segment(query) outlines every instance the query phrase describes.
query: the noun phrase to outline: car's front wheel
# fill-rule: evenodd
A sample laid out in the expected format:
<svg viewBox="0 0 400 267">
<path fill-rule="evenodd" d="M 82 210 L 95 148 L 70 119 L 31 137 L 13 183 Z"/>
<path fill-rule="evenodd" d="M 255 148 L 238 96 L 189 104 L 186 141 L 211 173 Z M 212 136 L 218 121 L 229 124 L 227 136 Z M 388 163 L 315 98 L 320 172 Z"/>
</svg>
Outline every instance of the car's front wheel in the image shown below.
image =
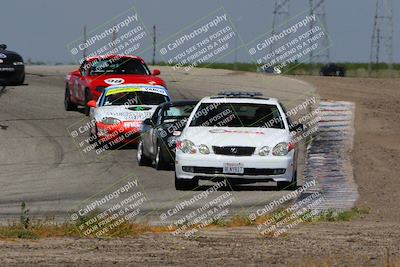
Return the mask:
<svg viewBox="0 0 400 267">
<path fill-rule="evenodd" d="M 277 182 L 277 186 L 279 190 L 293 190 L 297 189 L 297 171 L 295 171 L 292 177 L 292 181 L 290 182 Z"/>
<path fill-rule="evenodd" d="M 165 159 L 164 158 L 164 154 L 162 153 L 162 149 L 160 145 L 161 144 L 157 144 L 157 148 L 156 153 L 154 160 L 154 165 L 155 169 L 160 170 L 165 170 L 167 167 L 167 163 Z"/>
<path fill-rule="evenodd" d="M 84 109 L 84 114 L 87 116 L 89 116 L 90 112 L 90 107 L 86 104 L 91 100 L 90 98 L 88 89 L 86 89 L 85 92 L 85 99 L 84 104 L 85 102 Z"/>
<path fill-rule="evenodd" d="M 143 147 L 143 142 L 144 141 L 140 140 L 137 147 L 137 159 L 139 166 L 149 166 L 151 162 L 149 158 L 144 154 Z"/>
<path fill-rule="evenodd" d="M 198 187 L 198 180 L 196 179 L 178 179 L 175 173 L 175 189 L 177 190 L 181 190 L 186 191 L 196 189 L 194 188 Z"/>
<path fill-rule="evenodd" d="M 71 101 L 70 96 L 70 91 L 68 85 L 67 85 L 65 89 L 64 106 L 66 111 L 73 111 L 77 110 L 77 105 L 72 102 Z"/>
<path fill-rule="evenodd" d="M 18 81 L 18 85 L 23 85 L 25 81 L 25 73 L 24 73 L 21 78 L 19 82 Z"/>
</svg>

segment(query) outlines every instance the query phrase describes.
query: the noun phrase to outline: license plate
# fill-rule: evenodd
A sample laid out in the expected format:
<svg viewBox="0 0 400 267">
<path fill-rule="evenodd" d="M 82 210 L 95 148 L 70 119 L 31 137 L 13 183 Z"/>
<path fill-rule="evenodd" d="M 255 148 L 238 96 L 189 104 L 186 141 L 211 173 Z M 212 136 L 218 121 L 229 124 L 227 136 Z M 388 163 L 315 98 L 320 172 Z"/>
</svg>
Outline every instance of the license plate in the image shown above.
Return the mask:
<svg viewBox="0 0 400 267">
<path fill-rule="evenodd" d="M 223 173 L 230 174 L 243 174 L 244 172 L 244 167 L 242 163 L 224 163 L 223 166 Z"/>
</svg>

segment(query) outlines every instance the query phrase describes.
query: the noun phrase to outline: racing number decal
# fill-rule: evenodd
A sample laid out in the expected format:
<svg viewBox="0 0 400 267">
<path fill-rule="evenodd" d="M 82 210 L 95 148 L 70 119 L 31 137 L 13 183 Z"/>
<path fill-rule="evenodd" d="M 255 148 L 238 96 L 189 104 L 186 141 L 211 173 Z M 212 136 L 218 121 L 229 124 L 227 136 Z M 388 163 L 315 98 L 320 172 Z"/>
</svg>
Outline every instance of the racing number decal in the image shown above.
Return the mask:
<svg viewBox="0 0 400 267">
<path fill-rule="evenodd" d="M 110 79 L 105 79 L 104 82 L 110 85 L 118 85 L 123 83 L 126 81 L 122 78 L 108 78 Z"/>
</svg>

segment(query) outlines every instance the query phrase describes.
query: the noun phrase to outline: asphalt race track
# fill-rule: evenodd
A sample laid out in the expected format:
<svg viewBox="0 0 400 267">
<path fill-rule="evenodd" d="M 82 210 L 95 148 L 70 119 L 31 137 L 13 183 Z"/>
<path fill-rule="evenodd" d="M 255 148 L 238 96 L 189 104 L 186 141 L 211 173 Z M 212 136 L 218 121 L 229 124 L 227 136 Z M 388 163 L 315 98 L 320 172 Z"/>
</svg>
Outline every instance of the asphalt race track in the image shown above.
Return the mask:
<svg viewBox="0 0 400 267">
<path fill-rule="evenodd" d="M 69 133 L 71 128 L 78 124 L 83 125 L 87 120 L 82 112 L 65 112 L 63 105 L 65 82 L 65 76 L 73 67 L 53 67 L 37 66 L 27 68 L 27 85 L 3 88 L 0 94 L 0 150 L 4 153 L 0 153 L 0 219 L 5 220 L 19 216 L 21 202 L 26 201 L 32 215 L 43 217 L 48 216 L 63 220 L 69 219 L 71 209 L 99 192 L 111 192 L 113 184 L 130 179 L 136 179 L 146 196 L 147 201 L 143 205 L 138 217 L 156 223 L 160 222 L 160 215 L 181 201 L 200 193 L 211 185 L 202 184 L 198 191 L 190 192 L 176 191 L 174 187 L 174 171 L 157 171 L 150 167 L 139 167 L 136 160 L 136 149 L 132 147 L 107 151 L 99 157 L 94 153 L 82 153 L 77 142 Z M 254 73 L 236 72 L 224 70 L 196 69 L 188 73 L 176 71 L 169 67 L 161 67 L 161 77 L 165 80 L 174 99 L 194 99 L 213 94 L 223 90 L 261 91 L 265 96 L 278 97 L 289 109 L 301 103 L 307 98 L 316 96 L 314 88 L 305 82 L 291 78 Z M 288 193 L 288 191 L 276 191 L 275 183 L 237 186 L 231 192 L 229 186 L 213 194 L 220 195 L 229 192 L 235 197 L 230 207 L 230 216 L 239 213 L 244 214 Z M 304 163 L 304 154 L 305 146 L 304 142 L 300 145 L 299 166 L 299 184 L 303 183 L 302 170 Z M 200 206 L 204 202 L 200 200 L 189 207 L 186 212 Z"/>
</svg>

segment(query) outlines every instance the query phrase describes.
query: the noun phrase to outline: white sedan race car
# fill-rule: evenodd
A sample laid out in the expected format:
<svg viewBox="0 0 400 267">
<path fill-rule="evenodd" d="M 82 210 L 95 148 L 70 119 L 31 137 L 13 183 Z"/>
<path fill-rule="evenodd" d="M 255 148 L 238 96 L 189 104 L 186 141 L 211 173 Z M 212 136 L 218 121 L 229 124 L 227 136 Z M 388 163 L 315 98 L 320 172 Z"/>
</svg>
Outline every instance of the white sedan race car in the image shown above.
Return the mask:
<svg viewBox="0 0 400 267">
<path fill-rule="evenodd" d="M 202 98 L 191 114 L 186 125 L 177 141 L 176 150 L 175 173 L 175 186 L 177 190 L 190 190 L 198 186 L 199 179 L 213 180 L 228 179 L 233 182 L 242 183 L 263 182 L 274 181 L 278 183 L 278 188 L 296 189 L 297 179 L 297 146 L 291 143 L 291 131 L 298 131 L 303 129 L 302 125 L 291 126 L 290 121 L 286 116 L 283 107 L 278 100 L 271 98 L 262 98 L 260 93 L 221 92 L 218 96 Z"/>
<path fill-rule="evenodd" d="M 88 105 L 91 109 L 90 114 L 90 118 L 93 125 L 91 129 L 91 135 L 98 145 L 109 143 L 113 144 L 120 143 L 137 143 L 138 137 L 141 133 L 142 124 L 145 119 L 150 118 L 159 104 L 171 101 L 167 89 L 162 86 L 157 85 L 139 84 L 125 84 L 107 87 L 99 98 L 97 102 L 93 100 L 88 102 Z"/>
</svg>

